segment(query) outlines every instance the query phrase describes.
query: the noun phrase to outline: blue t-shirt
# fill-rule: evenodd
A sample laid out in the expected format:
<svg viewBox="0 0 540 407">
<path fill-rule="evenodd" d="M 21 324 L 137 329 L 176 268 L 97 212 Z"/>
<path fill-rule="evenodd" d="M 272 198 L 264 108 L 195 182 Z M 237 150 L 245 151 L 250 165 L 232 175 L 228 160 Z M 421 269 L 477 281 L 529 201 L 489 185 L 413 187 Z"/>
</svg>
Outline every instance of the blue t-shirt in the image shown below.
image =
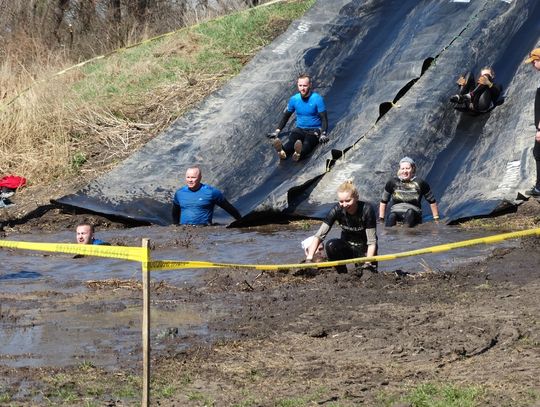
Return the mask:
<svg viewBox="0 0 540 407">
<path fill-rule="evenodd" d="M 110 244 L 102 240 L 93 238 L 92 241 L 92 245 L 108 245 L 106 246 L 110 245 Z"/>
<path fill-rule="evenodd" d="M 287 108 L 288 112 L 296 112 L 296 127 L 301 128 L 320 128 L 322 124 L 319 114 L 326 111 L 326 107 L 323 98 L 318 93 L 314 92 L 305 100 L 301 97 L 300 93 L 293 95 L 289 100 Z"/>
<path fill-rule="evenodd" d="M 180 224 L 201 225 L 207 225 L 211 224 L 215 204 L 221 205 L 224 200 L 223 194 L 217 189 L 211 186 L 202 183 L 198 190 L 194 191 L 185 186 L 176 191 L 173 201 L 176 205 L 180 206 L 181 211 L 180 216 Z"/>
</svg>

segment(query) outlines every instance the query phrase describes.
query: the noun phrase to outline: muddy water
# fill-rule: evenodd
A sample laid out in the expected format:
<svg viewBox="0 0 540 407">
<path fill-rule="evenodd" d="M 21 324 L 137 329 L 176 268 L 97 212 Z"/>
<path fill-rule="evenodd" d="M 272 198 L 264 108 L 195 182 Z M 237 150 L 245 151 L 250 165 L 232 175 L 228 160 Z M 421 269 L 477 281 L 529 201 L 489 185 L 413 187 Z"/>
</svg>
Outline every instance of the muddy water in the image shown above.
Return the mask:
<svg viewBox="0 0 540 407">
<path fill-rule="evenodd" d="M 122 279 L 140 279 L 140 267 L 137 263 L 89 257 L 76 259 L 68 255 L 1 249 L 0 254 L 0 364 L 12 366 L 63 366 L 87 361 L 111 368 L 127 358 L 139 359 L 141 294 L 137 291 L 125 292 L 116 299 L 114 290 L 106 290 L 106 294 L 88 289 L 85 283 L 90 280 Z M 220 262 L 269 264 L 298 262 L 302 258 L 301 241 L 315 232 L 318 226 L 302 228 L 286 226 L 269 226 L 262 228 L 237 230 L 220 227 L 202 228 L 146 227 L 97 233 L 99 238 L 121 245 L 139 246 L 141 237 L 150 238 L 154 248 L 152 255 L 153 259 L 204 260 Z M 152 349 L 165 349 L 169 337 L 195 336 L 204 341 L 212 337 L 206 325 L 210 313 L 231 312 L 231 304 L 222 304 L 217 300 L 203 309 L 195 309 L 179 299 L 167 299 L 171 306 L 164 306 L 154 299 L 152 314 Z M 466 231 L 442 225 L 426 224 L 414 229 L 397 228 L 379 230 L 380 254 L 399 252 L 484 236 L 487 233 Z M 442 271 L 458 265 L 483 259 L 492 251 L 494 246 L 480 245 L 448 252 L 379 263 L 380 271 L 397 271 L 414 272 L 427 270 Z M 203 284 L 201 277 L 204 272 L 218 273 L 222 270 L 184 270 L 178 271 L 155 272 L 153 279 L 177 286 L 198 286 Z M 72 231 L 52 234 L 10 236 L 11 240 L 50 242 L 70 242 L 74 238 Z M 496 246 L 513 246 L 515 242 L 509 241 Z M 338 236 L 339 230 L 333 230 L 330 236 Z"/>
</svg>

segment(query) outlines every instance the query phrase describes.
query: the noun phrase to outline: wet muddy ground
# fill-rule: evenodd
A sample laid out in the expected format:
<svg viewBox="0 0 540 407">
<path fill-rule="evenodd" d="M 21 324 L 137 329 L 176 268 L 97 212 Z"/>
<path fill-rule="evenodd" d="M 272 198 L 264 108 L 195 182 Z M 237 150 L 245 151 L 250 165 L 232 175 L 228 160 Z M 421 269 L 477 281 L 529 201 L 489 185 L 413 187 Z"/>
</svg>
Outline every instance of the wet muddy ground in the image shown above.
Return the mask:
<svg viewBox="0 0 540 407">
<path fill-rule="evenodd" d="M 153 400 L 156 405 L 196 406 L 375 405 L 414 405 L 411 396 L 421 385 L 472 390 L 475 405 L 538 405 L 540 364 L 539 239 L 529 238 L 492 246 L 481 246 L 382 264 L 378 274 L 337 274 L 332 270 L 304 270 L 285 272 L 264 272 L 248 270 L 191 270 L 154 273 L 152 293 Z M 135 263 L 5 250 L 0 250 L 3 268 L 0 274 L 0 405 L 138 405 L 140 397 L 141 352 L 140 345 L 140 271 Z M 245 263 L 290 263 L 301 259 L 300 241 L 316 230 L 316 224 L 301 223 L 239 230 L 221 228 L 146 228 L 101 230 L 97 236 L 115 244 L 138 245 L 142 236 L 152 238 L 155 258 L 230 261 Z M 427 224 L 415 230 L 380 230 L 382 254 L 494 234 L 490 232 Z M 8 239 L 33 241 L 71 241 L 72 230 L 49 233 L 10 233 Z"/>
</svg>

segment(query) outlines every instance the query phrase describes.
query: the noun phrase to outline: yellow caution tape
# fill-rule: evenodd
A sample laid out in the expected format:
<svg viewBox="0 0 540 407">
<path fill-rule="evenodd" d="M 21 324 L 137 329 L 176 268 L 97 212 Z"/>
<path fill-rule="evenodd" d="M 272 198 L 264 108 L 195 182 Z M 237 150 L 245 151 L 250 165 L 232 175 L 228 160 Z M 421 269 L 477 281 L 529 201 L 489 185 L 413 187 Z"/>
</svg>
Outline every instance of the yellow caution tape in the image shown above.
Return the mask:
<svg viewBox="0 0 540 407">
<path fill-rule="evenodd" d="M 92 245 L 69 244 L 24 242 L 0 240 L 0 247 L 53 252 L 58 252 L 91 256 L 114 258 L 144 263 L 143 268 L 149 271 L 171 270 L 192 268 L 223 268 L 269 270 L 279 270 L 296 269 L 308 267 L 313 268 L 324 268 L 355 263 L 360 263 L 370 261 L 386 261 L 425 254 L 438 253 L 460 248 L 481 244 L 490 244 L 512 239 L 536 235 L 540 235 L 540 228 L 508 233 L 445 244 L 398 253 L 317 263 L 271 264 L 246 264 L 220 263 L 204 261 L 150 260 L 148 250 L 143 247 L 127 247 Z"/>
<path fill-rule="evenodd" d="M 438 253 L 455 249 L 481 244 L 490 244 L 500 242 L 505 240 L 518 238 L 535 235 L 540 235 L 540 228 L 522 231 L 506 233 L 492 236 L 445 244 L 430 247 L 392 254 L 374 256 L 335 261 L 304 264 L 306 263 L 271 265 L 243 264 L 233 264 L 198 261 L 174 261 L 170 260 L 156 261 L 149 262 L 149 269 L 154 271 L 161 270 L 169 270 L 191 268 L 235 268 L 265 270 L 280 270 L 304 268 L 308 267 L 313 268 L 325 268 L 354 263 L 358 263 L 376 261 L 387 261 L 407 257 L 433 253 Z"/>
<path fill-rule="evenodd" d="M 0 240 L 0 247 L 30 250 L 65 253 L 99 257 L 114 258 L 125 260 L 141 262 L 143 261 L 144 248 L 140 247 L 122 247 L 116 246 L 94 245 L 69 244 L 47 243 L 21 242 Z"/>
</svg>

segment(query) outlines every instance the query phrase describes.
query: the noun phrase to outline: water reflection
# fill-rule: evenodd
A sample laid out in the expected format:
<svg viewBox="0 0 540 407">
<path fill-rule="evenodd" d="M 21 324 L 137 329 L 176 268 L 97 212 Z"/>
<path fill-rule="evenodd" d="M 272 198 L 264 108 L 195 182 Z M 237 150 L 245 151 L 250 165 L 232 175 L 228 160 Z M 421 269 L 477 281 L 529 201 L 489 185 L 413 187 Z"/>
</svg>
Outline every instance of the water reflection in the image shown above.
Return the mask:
<svg viewBox="0 0 540 407">
<path fill-rule="evenodd" d="M 12 366 L 62 365 L 79 363 L 90 354 L 95 356 L 92 361 L 103 366 L 114 366 L 119 358 L 136 357 L 140 339 L 140 302 L 115 307 L 115 312 L 95 310 L 91 313 L 84 306 L 66 305 L 59 300 L 51 306 L 50 293 L 65 298 L 78 293 L 89 293 L 87 301 L 96 301 L 84 283 L 89 280 L 125 279 L 140 279 L 141 269 L 139 263 L 110 259 L 86 257 L 75 259 L 71 255 L 0 249 L 0 294 L 4 299 L 1 304 L 0 335 L 0 363 Z M 238 230 L 221 227 L 203 228 L 173 227 L 147 227 L 110 231 L 100 231 L 97 237 L 118 245 L 139 246 L 142 237 L 150 238 L 155 248 L 152 252 L 152 259 L 189 260 L 203 260 L 232 263 L 278 264 L 299 262 L 304 256 L 299 242 L 316 232 L 318 225 L 296 227 L 282 226 Z M 459 228 L 427 223 L 413 229 L 402 228 L 379 228 L 379 254 L 400 252 L 490 235 L 481 231 L 466 231 Z M 380 271 L 401 270 L 412 273 L 427 269 L 438 271 L 485 258 L 496 247 L 517 245 L 515 240 L 495 245 L 479 245 L 441 253 L 420 256 L 379 263 Z M 173 312 L 153 310 L 152 336 L 155 350 L 160 348 L 158 338 L 170 332 L 191 332 L 205 339 L 210 335 L 206 326 L 207 317 L 199 311 L 182 308 Z M 202 270 L 177 270 L 154 273 L 153 278 L 174 285 L 200 285 Z M 9 236 L 10 240 L 49 242 L 72 242 L 74 238 L 72 231 L 48 234 Z M 215 312 L 229 307 L 215 304 L 203 312 Z M 329 237 L 339 236 L 339 227 L 334 227 Z M 48 313 L 41 312 L 41 305 L 48 302 Z"/>
</svg>

